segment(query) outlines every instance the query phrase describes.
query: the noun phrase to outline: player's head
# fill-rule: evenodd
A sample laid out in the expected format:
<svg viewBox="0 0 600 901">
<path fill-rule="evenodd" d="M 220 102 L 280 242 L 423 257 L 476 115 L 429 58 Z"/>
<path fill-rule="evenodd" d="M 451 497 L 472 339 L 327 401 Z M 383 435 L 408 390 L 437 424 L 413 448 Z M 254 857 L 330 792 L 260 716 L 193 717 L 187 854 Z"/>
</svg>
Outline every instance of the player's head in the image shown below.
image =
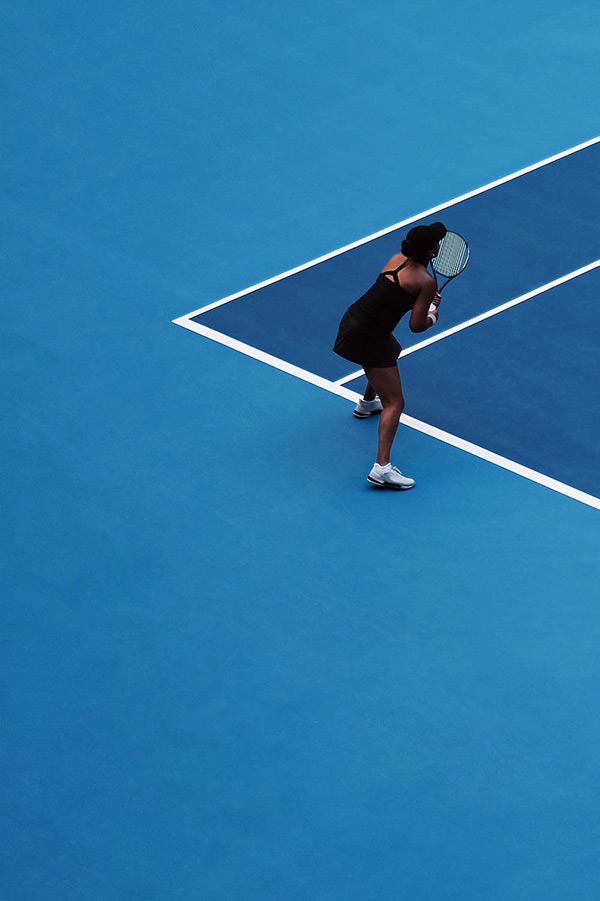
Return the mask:
<svg viewBox="0 0 600 901">
<path fill-rule="evenodd" d="M 437 254 L 439 243 L 445 236 L 447 231 L 446 227 L 440 222 L 436 222 L 430 225 L 420 225 L 413 228 L 409 231 L 406 238 L 402 243 L 401 249 L 403 254 L 409 258 L 420 260 L 424 258 L 428 260 Z"/>
</svg>

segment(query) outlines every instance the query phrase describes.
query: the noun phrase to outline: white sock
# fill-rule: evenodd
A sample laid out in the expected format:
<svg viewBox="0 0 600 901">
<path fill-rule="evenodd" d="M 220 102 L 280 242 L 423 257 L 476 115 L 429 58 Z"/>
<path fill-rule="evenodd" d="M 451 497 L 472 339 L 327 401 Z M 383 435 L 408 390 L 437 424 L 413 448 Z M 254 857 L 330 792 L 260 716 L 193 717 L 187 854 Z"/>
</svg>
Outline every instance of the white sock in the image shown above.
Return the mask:
<svg viewBox="0 0 600 901">
<path fill-rule="evenodd" d="M 388 464 L 382 465 L 381 465 L 377 463 L 374 465 L 377 466 L 381 472 L 386 472 L 390 471 L 392 467 L 390 462 L 386 463 Z"/>
</svg>

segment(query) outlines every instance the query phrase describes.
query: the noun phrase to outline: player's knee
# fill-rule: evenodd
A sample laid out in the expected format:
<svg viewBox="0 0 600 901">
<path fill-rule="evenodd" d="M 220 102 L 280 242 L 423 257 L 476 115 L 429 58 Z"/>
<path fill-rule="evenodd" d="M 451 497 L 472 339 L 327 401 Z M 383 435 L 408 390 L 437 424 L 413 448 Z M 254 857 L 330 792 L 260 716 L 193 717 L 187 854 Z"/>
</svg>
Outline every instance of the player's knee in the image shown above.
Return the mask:
<svg viewBox="0 0 600 901">
<path fill-rule="evenodd" d="M 404 399 L 401 395 L 397 396 L 390 397 L 386 405 L 384 402 L 384 406 L 390 407 L 392 411 L 398 415 L 399 418 L 402 413 L 405 405 Z"/>
<path fill-rule="evenodd" d="M 401 413 L 404 409 L 405 403 L 403 395 L 400 391 L 399 393 L 394 396 L 394 405 Z"/>
</svg>

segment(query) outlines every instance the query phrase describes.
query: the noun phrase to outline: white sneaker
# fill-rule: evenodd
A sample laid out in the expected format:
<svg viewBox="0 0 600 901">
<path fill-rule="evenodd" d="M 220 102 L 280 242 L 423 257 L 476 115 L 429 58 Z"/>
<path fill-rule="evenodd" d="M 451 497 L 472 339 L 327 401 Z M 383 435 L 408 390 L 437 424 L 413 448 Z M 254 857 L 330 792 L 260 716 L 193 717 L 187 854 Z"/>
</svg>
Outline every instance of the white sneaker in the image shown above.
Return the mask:
<svg viewBox="0 0 600 901">
<path fill-rule="evenodd" d="M 412 488 L 416 482 L 413 479 L 403 476 L 399 469 L 388 464 L 387 466 L 383 467 L 375 463 L 368 477 L 368 481 L 378 487 L 400 490 L 406 490 Z"/>
<path fill-rule="evenodd" d="M 376 395 L 375 399 L 371 401 L 366 401 L 361 398 L 358 402 L 354 410 L 354 415 L 358 418 L 367 418 L 374 414 L 379 413 L 383 410 L 383 406 L 378 396 Z"/>
</svg>

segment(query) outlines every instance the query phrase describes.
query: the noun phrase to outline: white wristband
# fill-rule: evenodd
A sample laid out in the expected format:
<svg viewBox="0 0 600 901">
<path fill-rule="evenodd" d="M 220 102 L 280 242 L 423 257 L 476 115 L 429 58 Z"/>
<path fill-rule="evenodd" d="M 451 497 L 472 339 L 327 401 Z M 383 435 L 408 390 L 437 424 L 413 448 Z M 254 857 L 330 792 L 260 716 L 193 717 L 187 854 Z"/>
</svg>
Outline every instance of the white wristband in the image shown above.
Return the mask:
<svg viewBox="0 0 600 901">
<path fill-rule="evenodd" d="M 438 317 L 436 313 L 430 311 L 427 316 L 427 320 L 431 322 L 431 325 L 435 325 L 437 322 Z"/>
</svg>

